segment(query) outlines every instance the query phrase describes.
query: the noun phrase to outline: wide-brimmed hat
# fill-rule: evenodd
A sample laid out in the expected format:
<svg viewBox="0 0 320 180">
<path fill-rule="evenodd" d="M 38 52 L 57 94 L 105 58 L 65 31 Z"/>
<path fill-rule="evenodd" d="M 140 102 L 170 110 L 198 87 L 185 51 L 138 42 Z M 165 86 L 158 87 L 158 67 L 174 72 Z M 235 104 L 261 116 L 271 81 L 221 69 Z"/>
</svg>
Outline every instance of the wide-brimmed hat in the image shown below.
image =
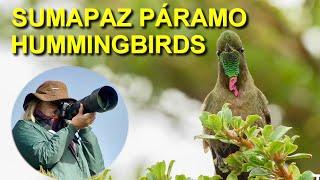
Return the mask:
<svg viewBox="0 0 320 180">
<path fill-rule="evenodd" d="M 54 101 L 77 101 L 74 99 L 69 97 L 68 95 L 68 91 L 67 87 L 63 82 L 59 81 L 46 81 L 38 87 L 35 93 L 31 93 L 26 96 L 24 101 L 23 106 L 24 110 L 26 110 L 30 101 L 34 99 L 38 99 L 40 100 L 49 102 Z"/>
</svg>

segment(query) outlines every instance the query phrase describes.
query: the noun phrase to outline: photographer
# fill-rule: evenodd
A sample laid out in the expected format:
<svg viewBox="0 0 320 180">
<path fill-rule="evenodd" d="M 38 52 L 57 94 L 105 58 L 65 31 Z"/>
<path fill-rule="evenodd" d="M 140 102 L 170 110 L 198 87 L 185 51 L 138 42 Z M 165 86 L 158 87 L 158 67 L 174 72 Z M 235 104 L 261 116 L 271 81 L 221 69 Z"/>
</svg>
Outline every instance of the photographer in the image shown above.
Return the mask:
<svg viewBox="0 0 320 180">
<path fill-rule="evenodd" d="M 13 129 L 13 136 L 18 149 L 28 163 L 38 171 L 41 167 L 51 172 L 55 178 L 62 179 L 84 179 L 97 174 L 104 170 L 104 164 L 101 152 L 97 139 L 90 126 L 95 121 L 95 113 L 89 113 L 83 114 L 84 108 L 82 104 L 79 109 L 79 113 L 70 120 L 60 118 L 59 105 L 62 102 L 75 102 L 75 99 L 69 98 L 67 88 L 64 83 L 57 81 L 45 81 L 36 91 L 36 93 L 31 93 L 26 96 L 23 106 L 25 111 L 23 119 L 18 121 Z"/>
</svg>

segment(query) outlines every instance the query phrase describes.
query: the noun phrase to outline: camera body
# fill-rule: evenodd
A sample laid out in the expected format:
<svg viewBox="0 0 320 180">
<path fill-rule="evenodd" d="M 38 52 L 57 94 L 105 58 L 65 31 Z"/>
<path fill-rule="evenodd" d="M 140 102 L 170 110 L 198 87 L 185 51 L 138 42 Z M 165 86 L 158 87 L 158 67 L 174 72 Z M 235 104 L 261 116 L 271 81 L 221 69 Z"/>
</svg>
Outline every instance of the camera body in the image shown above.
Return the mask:
<svg viewBox="0 0 320 180">
<path fill-rule="evenodd" d="M 104 112 L 111 110 L 116 106 L 118 101 L 118 97 L 117 93 L 114 88 L 113 88 L 109 86 L 104 86 L 95 90 L 89 95 L 78 101 L 72 102 L 61 102 L 60 106 L 59 107 L 59 114 L 60 118 L 71 120 L 72 118 L 78 114 L 80 106 L 80 104 L 84 104 L 83 105 L 84 110 L 83 113 Z"/>
</svg>

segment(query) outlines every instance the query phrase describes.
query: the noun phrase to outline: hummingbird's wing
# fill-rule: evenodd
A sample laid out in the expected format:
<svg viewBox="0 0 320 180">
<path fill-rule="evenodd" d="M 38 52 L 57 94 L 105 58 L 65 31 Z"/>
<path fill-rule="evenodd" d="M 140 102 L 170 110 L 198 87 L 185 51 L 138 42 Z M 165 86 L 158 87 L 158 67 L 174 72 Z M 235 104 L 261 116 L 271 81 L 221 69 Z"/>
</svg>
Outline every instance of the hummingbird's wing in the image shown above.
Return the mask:
<svg viewBox="0 0 320 180">
<path fill-rule="evenodd" d="M 213 100 L 213 94 L 211 91 L 206 97 L 202 105 L 202 106 L 201 110 L 204 111 L 211 112 L 212 114 Z M 207 153 L 210 149 L 210 142 L 206 140 L 203 140 L 203 144 L 204 152 Z M 206 134 L 211 134 L 211 133 L 207 128 L 203 128 L 203 133 Z M 213 159 L 214 158 L 216 157 L 214 152 L 212 152 Z"/>
<path fill-rule="evenodd" d="M 268 101 L 264 94 L 257 88 L 258 92 L 258 98 L 260 102 L 259 103 L 261 107 L 260 106 L 261 110 L 261 111 L 263 115 L 262 119 L 263 118 L 264 119 L 266 124 L 271 124 L 271 118 L 270 113 L 268 107 Z"/>
</svg>

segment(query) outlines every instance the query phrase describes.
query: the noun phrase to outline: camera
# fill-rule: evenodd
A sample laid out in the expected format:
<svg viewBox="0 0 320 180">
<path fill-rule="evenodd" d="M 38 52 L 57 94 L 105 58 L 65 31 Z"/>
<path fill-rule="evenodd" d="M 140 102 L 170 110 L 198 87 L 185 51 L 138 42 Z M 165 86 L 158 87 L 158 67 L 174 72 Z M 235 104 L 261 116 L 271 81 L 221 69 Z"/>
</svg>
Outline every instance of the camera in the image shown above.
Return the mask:
<svg viewBox="0 0 320 180">
<path fill-rule="evenodd" d="M 118 97 L 117 93 L 114 88 L 113 88 L 109 86 L 104 86 L 95 90 L 89 95 L 78 101 L 72 102 L 61 102 L 59 106 L 59 114 L 60 118 L 71 120 L 72 118 L 78 114 L 80 106 L 80 104 L 84 104 L 83 105 L 84 110 L 83 113 L 104 112 L 111 110 L 116 106 L 118 101 Z"/>
</svg>

